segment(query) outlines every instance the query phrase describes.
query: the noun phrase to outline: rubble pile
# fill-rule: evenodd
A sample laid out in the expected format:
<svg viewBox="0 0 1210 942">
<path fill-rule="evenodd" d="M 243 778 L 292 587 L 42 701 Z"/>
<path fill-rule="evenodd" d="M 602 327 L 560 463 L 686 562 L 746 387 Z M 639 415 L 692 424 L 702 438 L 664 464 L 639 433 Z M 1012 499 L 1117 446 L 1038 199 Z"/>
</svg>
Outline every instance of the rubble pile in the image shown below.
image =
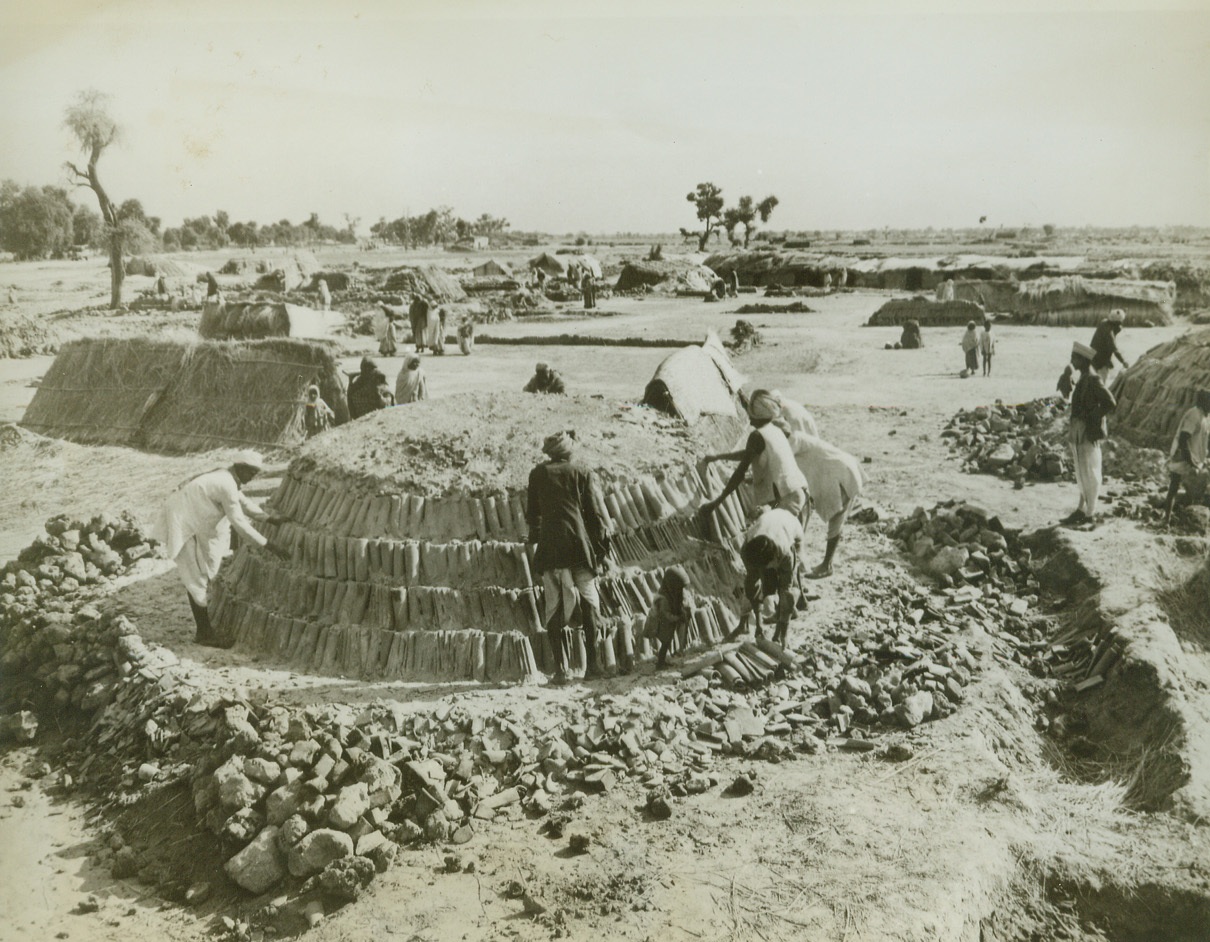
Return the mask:
<svg viewBox="0 0 1210 942">
<path fill-rule="evenodd" d="M 1050 676 L 1067 656 L 1065 649 L 1052 647 L 1053 621 L 1039 610 L 1040 587 L 1036 574 L 1046 561 L 1035 558 L 1016 532 L 1005 528 L 999 519 L 982 508 L 951 500 L 930 511 L 919 508 L 896 527 L 892 534 L 915 560 L 944 586 L 939 593 L 929 596 L 920 619 L 938 619 L 947 624 L 973 623 L 1001 641 L 1005 655 L 1040 676 Z"/>
<path fill-rule="evenodd" d="M 1047 397 L 1019 405 L 1006 405 L 998 400 L 994 405 L 959 411 L 949 422 L 941 437 L 949 439 L 952 449 L 964 451 L 965 469 L 972 472 L 995 474 L 1008 478 L 1021 486 L 1027 478 L 1048 481 L 1071 477 L 1072 471 L 1064 434 L 1065 430 L 1066 402 L 1056 397 Z"/>
<path fill-rule="evenodd" d="M 98 610 L 83 605 L 85 596 L 126 573 L 142 558 L 153 553 L 153 544 L 130 518 L 99 515 L 86 522 L 61 516 L 46 521 L 46 533 L 0 569 L 0 666 L 5 677 L 4 700 L 12 704 L 49 703 L 59 708 L 74 707 L 91 711 L 104 704 L 122 663 L 113 656 L 121 637 L 133 631 L 133 627 L 102 619 Z"/>
</svg>

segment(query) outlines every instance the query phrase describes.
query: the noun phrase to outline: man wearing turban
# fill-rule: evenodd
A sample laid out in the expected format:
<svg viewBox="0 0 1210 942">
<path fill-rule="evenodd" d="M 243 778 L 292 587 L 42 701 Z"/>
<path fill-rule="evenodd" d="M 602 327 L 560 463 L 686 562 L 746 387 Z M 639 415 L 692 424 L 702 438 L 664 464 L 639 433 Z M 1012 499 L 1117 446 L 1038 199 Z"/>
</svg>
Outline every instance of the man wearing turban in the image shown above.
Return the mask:
<svg viewBox="0 0 1210 942">
<path fill-rule="evenodd" d="M 532 470 L 528 482 L 526 518 L 529 529 L 528 543 L 536 544 L 533 569 L 541 575 L 545 604 L 545 623 L 554 660 L 553 683 L 564 683 L 568 677 L 570 638 L 568 624 L 578 599 L 585 638 L 586 663 L 585 680 L 601 677 L 597 655 L 597 638 L 601 615 L 596 580 L 597 571 L 603 567 L 610 548 L 611 525 L 595 475 L 587 466 L 572 460 L 575 431 L 561 431 L 546 437 L 541 448 L 548 458 Z"/>
<path fill-rule="evenodd" d="M 732 493 L 738 488 L 750 467 L 752 471 L 753 500 L 755 504 L 783 509 L 800 517 L 807 505 L 808 493 L 806 479 L 798 465 L 785 433 L 775 422 L 782 414 L 781 405 L 772 392 L 761 389 L 752 394 L 748 407 L 750 421 L 753 428 L 743 449 L 728 453 L 705 456 L 704 465 L 723 460 L 739 462 L 719 497 L 702 505 L 702 512 L 711 513 Z"/>
<path fill-rule="evenodd" d="M 1098 496 L 1102 478 L 1102 462 L 1101 443 L 1107 436 L 1106 416 L 1116 408 L 1116 401 L 1092 366 L 1096 351 L 1087 345 L 1075 342 L 1071 358 L 1072 366 L 1082 374 L 1073 391 L 1069 422 L 1069 439 L 1072 449 L 1076 478 L 1080 491 L 1080 498 L 1077 510 L 1060 521 L 1066 524 L 1092 522 L 1096 517 Z"/>
<path fill-rule="evenodd" d="M 195 643 L 217 647 L 226 646 L 214 635 L 208 616 L 208 588 L 230 546 L 232 528 L 248 543 L 265 549 L 282 559 L 289 559 L 288 552 L 271 544 L 250 522 L 249 517 L 275 524 L 286 518 L 268 514 L 241 493 L 242 487 L 263 469 L 263 459 L 255 451 L 238 453 L 230 467 L 202 473 L 185 482 L 170 496 L 151 533 L 163 546 L 168 557 L 173 559 L 187 592 L 196 627 Z"/>
</svg>

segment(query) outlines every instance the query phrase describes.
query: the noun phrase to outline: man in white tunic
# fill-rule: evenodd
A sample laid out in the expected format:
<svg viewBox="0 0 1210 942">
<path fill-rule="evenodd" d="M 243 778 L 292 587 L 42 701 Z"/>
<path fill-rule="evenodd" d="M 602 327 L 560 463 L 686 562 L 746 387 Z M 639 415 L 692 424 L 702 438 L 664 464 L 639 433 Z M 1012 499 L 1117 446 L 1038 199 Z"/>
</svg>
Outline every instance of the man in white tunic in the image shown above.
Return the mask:
<svg viewBox="0 0 1210 942">
<path fill-rule="evenodd" d="M 187 481 L 170 495 L 153 530 L 154 537 L 163 544 L 166 554 L 174 560 L 187 593 L 197 628 L 195 642 L 208 646 L 222 646 L 211 627 L 207 608 L 209 583 L 217 573 L 223 558 L 230 550 L 230 535 L 233 528 L 244 540 L 268 550 L 279 558 L 288 559 L 289 553 L 274 546 L 251 524 L 249 517 L 275 524 L 285 518 L 267 514 L 255 503 L 241 493 L 241 488 L 263 469 L 263 458 L 251 451 L 238 454 L 230 467 L 202 473 Z"/>
<path fill-rule="evenodd" d="M 797 464 L 807 481 L 810 497 L 807 519 L 813 509 L 827 524 L 827 540 L 823 562 L 808 574 L 810 578 L 824 578 L 832 574 L 832 564 L 843 526 L 856 499 L 861 493 L 863 482 L 858 459 L 820 438 L 801 432 L 794 432 L 789 437 L 789 443 Z"/>
<path fill-rule="evenodd" d="M 736 469 L 718 497 L 701 505 L 704 513 L 712 513 L 742 482 L 748 470 L 752 470 L 753 502 L 758 506 L 768 506 L 786 510 L 797 516 L 802 515 L 807 503 L 807 482 L 795 461 L 785 434 L 775 421 L 783 414 L 779 403 L 768 390 L 758 390 L 752 395 L 748 408 L 752 430 L 743 449 L 727 453 L 707 456 L 703 460 L 703 466 L 716 461 L 738 461 Z"/>
</svg>

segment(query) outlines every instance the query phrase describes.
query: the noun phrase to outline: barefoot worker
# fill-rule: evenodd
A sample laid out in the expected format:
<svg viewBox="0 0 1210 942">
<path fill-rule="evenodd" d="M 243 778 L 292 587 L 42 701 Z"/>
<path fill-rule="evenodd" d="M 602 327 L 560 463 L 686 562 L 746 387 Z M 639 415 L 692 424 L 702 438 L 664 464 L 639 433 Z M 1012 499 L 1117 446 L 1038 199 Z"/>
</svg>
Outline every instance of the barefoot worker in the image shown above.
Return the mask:
<svg viewBox="0 0 1210 942">
<path fill-rule="evenodd" d="M 1101 443 L 1107 436 L 1106 416 L 1116 408 L 1116 402 L 1092 364 L 1096 352 L 1087 345 L 1077 342 L 1073 346 L 1071 360 L 1073 367 L 1082 374 L 1073 391 L 1070 410 L 1069 435 L 1080 498 L 1077 510 L 1060 521 L 1066 524 L 1092 522 L 1096 517 L 1098 495 L 1102 480 L 1102 454 Z"/>
<path fill-rule="evenodd" d="M 762 636 L 760 609 L 765 598 L 777 596 L 773 641 L 785 646 L 789 622 L 795 606 L 794 589 L 798 578 L 800 549 L 803 537 L 803 528 L 797 517 L 788 511 L 775 508 L 766 508 L 745 534 L 741 555 L 745 568 L 745 610 L 741 618 L 740 631 L 746 630 L 749 612 L 755 620 L 755 633 L 758 638 Z"/>
<path fill-rule="evenodd" d="M 1197 502 L 1204 495 L 1207 484 L 1206 468 L 1208 432 L 1210 434 L 1210 390 L 1200 389 L 1195 392 L 1195 404 L 1184 412 L 1171 446 L 1167 469 L 1169 474 L 1169 486 L 1165 504 L 1164 525 L 1168 526 L 1182 482 L 1190 499 Z"/>
<path fill-rule="evenodd" d="M 674 565 L 665 569 L 658 592 L 644 622 L 644 635 L 658 643 L 657 667 L 662 668 L 666 666 L 667 656 L 673 640 L 680 637 L 680 650 L 684 650 L 688 625 L 693 615 L 694 603 L 687 573 L 681 565 Z"/>
<path fill-rule="evenodd" d="M 700 511 L 710 515 L 742 482 L 750 467 L 753 474 L 753 499 L 755 504 L 782 508 L 797 516 L 802 515 L 807 503 L 807 481 L 797 464 L 785 434 L 773 421 L 782 415 L 781 405 L 771 392 L 761 389 L 753 393 L 748 406 L 750 422 L 753 428 L 743 449 L 727 453 L 706 456 L 702 461 L 703 468 L 715 461 L 736 461 L 738 465 L 719 497 L 703 504 Z"/>
<path fill-rule="evenodd" d="M 832 574 L 832 565 L 844 524 L 864 485 L 858 459 L 820 438 L 796 431 L 789 436 L 789 443 L 797 464 L 807 481 L 809 493 L 808 509 L 804 519 L 804 525 L 813 510 L 828 524 L 824 560 L 807 575 L 812 578 L 826 578 Z"/>
<path fill-rule="evenodd" d="M 564 683 L 568 676 L 570 639 L 567 628 L 578 597 L 585 637 L 586 663 L 585 680 L 600 677 L 596 644 L 601 610 L 595 574 L 604 566 L 610 544 L 610 521 L 593 471 L 572 459 L 575 436 L 572 430 L 552 434 L 543 441 L 542 449 L 549 459 L 533 468 L 529 476 L 526 505 L 527 543 L 535 544 L 534 571 L 541 575 L 545 605 L 545 625 L 555 663 L 552 683 Z"/>
<path fill-rule="evenodd" d="M 286 518 L 267 514 L 256 504 L 241 493 L 241 488 L 262 470 L 263 460 L 257 453 L 249 451 L 238 454 L 230 467 L 202 473 L 187 481 L 168 498 L 151 534 L 163 545 L 167 556 L 173 559 L 187 592 L 196 627 L 195 641 L 199 644 L 217 647 L 225 645 L 214 634 L 208 618 L 208 587 L 230 547 L 230 536 L 232 528 L 247 542 L 262 547 L 282 559 L 290 558 L 286 551 L 271 544 L 249 521 L 249 517 L 275 524 Z"/>
</svg>

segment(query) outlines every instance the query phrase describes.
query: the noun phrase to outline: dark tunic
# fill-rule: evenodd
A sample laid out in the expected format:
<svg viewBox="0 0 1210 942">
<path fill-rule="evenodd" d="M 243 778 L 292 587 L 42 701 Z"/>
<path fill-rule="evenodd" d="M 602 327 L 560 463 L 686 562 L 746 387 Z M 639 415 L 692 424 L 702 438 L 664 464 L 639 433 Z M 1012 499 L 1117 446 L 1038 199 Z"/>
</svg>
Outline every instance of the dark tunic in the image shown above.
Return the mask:
<svg viewBox="0 0 1210 942">
<path fill-rule="evenodd" d="M 567 461 L 551 461 L 535 466 L 529 477 L 526 516 L 531 540 L 537 544 L 533 567 L 538 573 L 557 569 L 594 569 L 604 549 L 607 515 L 601 493 L 591 470 L 583 465 Z"/>
<path fill-rule="evenodd" d="M 1070 418 L 1073 423 L 1077 421 L 1083 422 L 1084 436 L 1089 442 L 1097 442 L 1107 437 L 1106 416 L 1116 408 L 1116 401 L 1097 374 L 1090 370 L 1082 376 L 1072 392 Z"/>
<path fill-rule="evenodd" d="M 552 369 L 547 371 L 544 377 L 537 373 L 532 377 L 523 388 L 524 392 L 537 393 L 563 394 L 565 390 L 565 384 L 560 374 Z"/>
<path fill-rule="evenodd" d="M 409 322 L 413 336 L 413 343 L 419 346 L 424 346 L 424 337 L 428 324 L 430 305 L 424 298 L 417 296 L 412 299 L 408 310 Z"/>
<path fill-rule="evenodd" d="M 1114 327 L 1114 323 L 1108 320 L 1102 320 L 1095 330 L 1090 345 L 1095 352 L 1092 362 L 1093 369 L 1101 369 L 1111 366 L 1114 357 L 1118 352 Z"/>
<path fill-rule="evenodd" d="M 380 370 L 360 373 L 349 382 L 347 395 L 350 419 L 355 419 L 361 416 L 386 407 L 390 401 L 386 378 Z"/>
</svg>

